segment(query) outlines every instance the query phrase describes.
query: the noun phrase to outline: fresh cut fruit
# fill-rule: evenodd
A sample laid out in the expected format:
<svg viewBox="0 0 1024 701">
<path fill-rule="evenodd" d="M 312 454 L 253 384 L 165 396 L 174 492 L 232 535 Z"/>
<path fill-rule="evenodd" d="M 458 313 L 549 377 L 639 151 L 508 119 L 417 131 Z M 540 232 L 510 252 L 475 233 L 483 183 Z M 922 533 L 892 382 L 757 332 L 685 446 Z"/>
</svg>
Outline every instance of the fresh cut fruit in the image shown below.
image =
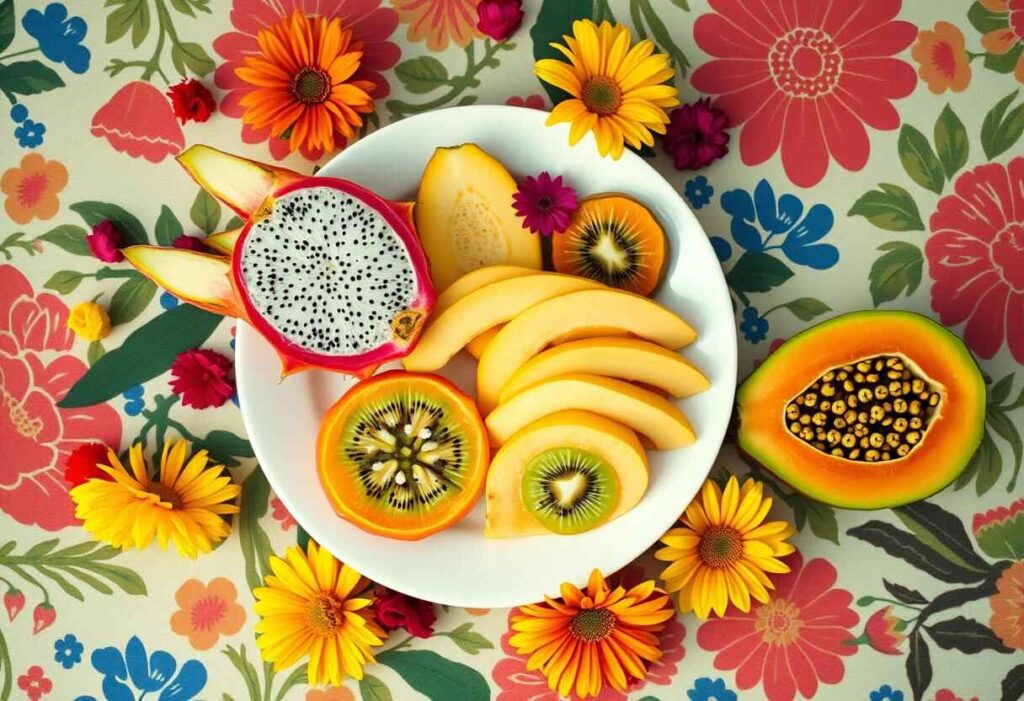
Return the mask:
<svg viewBox="0 0 1024 701">
<path fill-rule="evenodd" d="M 517 184 L 501 163 L 473 143 L 436 149 L 423 174 L 417 198 L 415 216 L 416 227 L 430 263 L 430 271 L 435 288 L 440 292 L 466 273 L 486 266 L 501 265 L 520 266 L 539 270 L 542 266 L 540 239 L 523 228 L 512 207 L 512 199 Z"/>
<path fill-rule="evenodd" d="M 539 273 L 495 282 L 468 294 L 454 303 L 446 310 L 434 316 L 427 326 L 416 349 L 404 358 L 405 368 L 414 371 L 432 371 L 444 366 L 451 358 L 476 337 L 495 326 L 509 321 L 540 302 L 579 290 L 601 288 L 600 284 L 586 279 L 549 273 Z"/>
<path fill-rule="evenodd" d="M 386 361 L 402 357 L 414 346 L 435 300 L 425 257 L 411 224 L 409 204 L 390 202 L 349 181 L 334 178 L 304 177 L 203 146 L 194 146 L 178 158 L 199 182 L 243 215 L 253 214 L 232 242 L 228 231 L 218 235 L 221 250 L 231 250 L 230 258 L 173 248 L 128 247 L 124 254 L 142 273 L 184 300 L 212 311 L 239 316 L 257 329 L 279 353 L 284 374 L 315 367 L 366 377 Z"/>
<path fill-rule="evenodd" d="M 667 245 L 664 231 L 650 211 L 634 199 L 621 194 L 603 194 L 582 200 L 568 228 L 552 240 L 552 261 L 556 271 L 597 280 L 604 284 L 646 296 L 651 294 L 660 282 L 667 258 Z"/>
<path fill-rule="evenodd" d="M 453 525 L 470 511 L 483 490 L 490 454 L 484 427 L 472 399 L 438 376 L 392 370 L 355 385 L 328 411 L 322 423 L 317 444 L 318 475 L 329 499 L 337 513 L 369 533 L 405 540 L 418 540 Z"/>
<path fill-rule="evenodd" d="M 494 282 L 537 273 L 536 269 L 505 265 L 496 265 L 477 269 L 466 274 L 459 278 L 438 295 L 433 312 L 434 317 L 439 315 L 466 295 Z M 482 333 L 466 344 L 465 350 L 475 358 L 479 358 L 488 343 L 494 336 L 500 327 L 494 327 Z"/>
<path fill-rule="evenodd" d="M 233 253 L 234 248 L 237 243 L 242 231 L 242 227 L 227 230 L 209 235 L 202 241 L 206 246 L 219 253 L 229 256 Z"/>
<path fill-rule="evenodd" d="M 534 305 L 506 324 L 487 347 L 479 362 L 477 373 L 477 401 L 483 412 L 487 413 L 497 405 L 501 390 L 516 371 L 541 350 L 568 337 L 605 336 L 610 329 L 644 338 L 670 349 L 679 349 L 696 339 L 695 331 L 677 314 L 647 298 L 613 289 L 593 289 L 565 294 Z"/>
<path fill-rule="evenodd" d="M 686 397 L 707 389 L 710 385 L 708 379 L 689 361 L 677 353 L 642 339 L 616 337 L 598 337 L 564 343 L 550 348 L 533 357 L 516 371 L 501 390 L 500 402 L 504 402 L 524 389 L 560 375 L 575 373 L 584 373 L 633 381 L 661 389 L 673 397 Z"/>
<path fill-rule="evenodd" d="M 534 422 L 517 433 L 496 452 L 487 475 L 485 535 L 494 538 L 514 537 L 557 532 L 581 532 L 618 517 L 634 507 L 646 491 L 649 475 L 647 458 L 637 436 L 628 428 L 607 418 L 585 411 L 560 411 Z M 616 491 L 614 500 L 605 495 L 608 489 L 602 485 L 614 483 Z M 614 479 L 606 477 L 609 468 Z"/>
<path fill-rule="evenodd" d="M 844 508 L 870 509 L 887 508 L 926 498 L 953 481 L 966 467 L 984 436 L 986 413 L 986 384 L 971 354 L 960 339 L 934 321 L 912 312 L 864 311 L 838 316 L 796 335 L 771 354 L 738 389 L 739 447 L 775 474 L 815 499 Z"/>
<path fill-rule="evenodd" d="M 518 431 L 535 421 L 556 412 L 572 409 L 586 410 L 616 421 L 646 436 L 656 448 L 665 450 L 683 447 L 695 441 L 695 435 L 689 421 L 675 404 L 656 393 L 616 379 L 578 373 L 558 377 L 526 389 L 501 404 L 487 416 L 485 422 L 493 445 L 502 445 Z"/>
</svg>

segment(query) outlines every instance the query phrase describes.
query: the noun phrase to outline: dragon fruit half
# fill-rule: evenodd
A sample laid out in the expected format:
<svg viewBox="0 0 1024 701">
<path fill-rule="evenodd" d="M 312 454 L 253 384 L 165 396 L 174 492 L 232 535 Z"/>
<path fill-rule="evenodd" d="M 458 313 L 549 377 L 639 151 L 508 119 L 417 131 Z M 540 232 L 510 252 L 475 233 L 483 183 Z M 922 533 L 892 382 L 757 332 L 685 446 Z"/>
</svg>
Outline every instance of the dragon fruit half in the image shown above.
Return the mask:
<svg viewBox="0 0 1024 701">
<path fill-rule="evenodd" d="M 206 243 L 219 254 L 153 246 L 133 246 L 123 249 L 125 257 L 141 272 L 179 298 L 210 311 L 238 317 L 250 323 L 271 343 L 281 357 L 283 375 L 314 367 L 365 377 L 386 361 L 405 356 L 414 346 L 435 300 L 426 259 L 412 224 L 411 204 L 391 202 L 362 187 L 342 179 L 302 175 L 198 145 L 188 149 L 177 158 L 202 187 L 248 220 L 242 228 L 208 236 Z"/>
</svg>

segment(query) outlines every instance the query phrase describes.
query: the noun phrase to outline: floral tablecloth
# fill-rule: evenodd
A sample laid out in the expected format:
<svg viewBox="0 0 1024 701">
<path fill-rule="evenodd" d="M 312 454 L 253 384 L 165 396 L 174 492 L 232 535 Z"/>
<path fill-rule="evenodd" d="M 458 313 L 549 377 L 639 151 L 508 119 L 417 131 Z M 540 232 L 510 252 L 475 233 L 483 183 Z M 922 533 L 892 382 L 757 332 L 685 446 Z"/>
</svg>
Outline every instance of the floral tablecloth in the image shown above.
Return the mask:
<svg viewBox="0 0 1024 701">
<path fill-rule="evenodd" d="M 581 16 L 622 21 L 672 57 L 685 103 L 707 95 L 732 118 L 730 154 L 700 173 L 675 171 L 665 154 L 647 154 L 694 209 L 721 260 L 735 302 L 743 377 L 784 339 L 831 314 L 863 308 L 910 309 L 935 317 L 965 338 L 989 381 L 986 433 L 981 448 L 956 484 L 925 502 L 879 513 L 836 510 L 795 493 L 725 445 L 717 469 L 766 480 L 780 516 L 796 521 L 798 550 L 768 604 L 706 622 L 679 616 L 662 633 L 664 656 L 628 694 L 630 699 L 936 699 L 1020 699 L 1024 692 L 1024 505 L 1018 480 L 1024 449 L 1024 95 L 1024 2 L 1017 0 L 555 0 L 527 2 L 524 26 L 506 43 L 477 34 L 472 0 L 122 0 L 54 3 L 1 0 L 0 5 L 0 90 L 8 102 L 0 131 L 3 216 L 0 228 L 0 579 L 0 699 L 304 699 L 311 701 L 410 699 L 524 701 L 556 698 L 508 644 L 508 610 L 440 610 L 434 635 L 381 654 L 363 681 L 332 690 L 307 689 L 302 669 L 273 672 L 255 649 L 252 589 L 267 569 L 267 556 L 295 542 L 300 529 L 259 472 L 235 404 L 202 411 L 182 407 L 167 385 L 167 368 L 181 348 L 206 347 L 231 355 L 233 324 L 206 321 L 121 263 L 103 264 L 89 253 L 86 231 L 108 218 L 129 241 L 168 244 L 182 233 L 204 234 L 226 227 L 232 216 L 185 177 L 171 157 L 191 143 L 205 142 L 267 160 L 287 157 L 284 142 L 241 124 L 243 85 L 234 75 L 259 29 L 297 8 L 346 17 L 380 88 L 370 129 L 421 111 L 457 104 L 504 103 L 546 109 L 551 100 L 532 73 L 534 54 Z M 158 548 L 124 553 L 91 541 L 73 516 L 62 465 L 75 447 L 96 440 L 115 446 L 184 435 L 228 465 L 244 490 L 231 537 L 212 553 L 190 562 Z M 207 123 L 179 125 L 163 92 L 184 76 L 198 77 L 214 92 L 218 109 Z M 92 344 L 76 339 L 66 326 L 70 306 L 92 299 L 109 310 L 114 333 Z M 289 166 L 308 170 L 323 153 L 287 156 Z M 654 578 L 658 569 L 648 555 L 633 565 Z M 80 409 L 58 405 L 73 386 Z M 122 358 L 86 375 L 105 353 Z"/>
</svg>

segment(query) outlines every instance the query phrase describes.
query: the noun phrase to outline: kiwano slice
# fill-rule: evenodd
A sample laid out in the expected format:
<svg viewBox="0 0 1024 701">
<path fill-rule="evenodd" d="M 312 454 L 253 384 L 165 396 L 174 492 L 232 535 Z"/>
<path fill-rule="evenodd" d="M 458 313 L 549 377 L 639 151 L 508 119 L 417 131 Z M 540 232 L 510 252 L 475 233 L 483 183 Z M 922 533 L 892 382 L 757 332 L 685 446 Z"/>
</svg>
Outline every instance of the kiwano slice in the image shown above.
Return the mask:
<svg viewBox="0 0 1024 701">
<path fill-rule="evenodd" d="M 449 527 L 465 516 L 481 495 L 490 458 L 485 429 L 472 399 L 443 379 L 434 375 L 391 371 L 361 382 L 344 395 L 326 414 L 318 439 L 318 474 L 329 499 L 338 514 L 368 532 L 401 540 L 417 540 Z"/>
</svg>

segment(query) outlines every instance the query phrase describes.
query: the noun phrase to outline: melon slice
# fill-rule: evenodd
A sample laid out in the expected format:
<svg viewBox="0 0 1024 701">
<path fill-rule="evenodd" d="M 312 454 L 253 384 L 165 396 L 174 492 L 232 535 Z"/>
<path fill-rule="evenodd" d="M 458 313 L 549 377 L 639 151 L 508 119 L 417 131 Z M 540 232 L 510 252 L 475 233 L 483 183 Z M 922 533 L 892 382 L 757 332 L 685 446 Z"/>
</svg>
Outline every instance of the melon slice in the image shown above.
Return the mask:
<svg viewBox="0 0 1024 701">
<path fill-rule="evenodd" d="M 499 538 L 545 534 L 551 533 L 528 511 L 523 502 L 521 484 L 526 467 L 534 457 L 552 448 L 571 447 L 597 455 L 613 467 L 618 478 L 619 492 L 618 501 L 608 520 L 614 519 L 632 509 L 645 493 L 649 478 L 649 468 L 646 455 L 635 433 L 619 423 L 587 411 L 562 411 L 543 418 L 529 425 L 512 437 L 494 456 L 487 475 L 485 537 Z"/>
<path fill-rule="evenodd" d="M 184 249 L 145 245 L 136 245 L 123 248 L 122 252 L 127 260 L 148 278 L 180 299 L 201 308 L 214 313 L 244 318 L 240 303 L 231 285 L 230 276 L 231 261 L 220 256 Z"/>
<path fill-rule="evenodd" d="M 676 405 L 656 393 L 616 379 L 580 373 L 561 376 L 524 390 L 496 408 L 485 419 L 492 445 L 502 445 L 517 432 L 532 422 L 559 411 L 573 409 L 587 410 L 619 422 L 646 436 L 656 448 L 664 450 L 679 448 L 692 443 L 696 437 L 688 420 Z"/>
<path fill-rule="evenodd" d="M 223 152 L 207 145 L 196 144 L 177 156 L 178 161 L 203 189 L 227 205 L 243 218 L 248 219 L 257 211 L 270 194 L 291 183 L 306 177 L 287 169 L 275 167 Z"/>
<path fill-rule="evenodd" d="M 436 149 L 426 167 L 420 185 L 415 216 L 418 233 L 429 260 L 434 287 L 440 292 L 469 271 L 493 265 L 514 265 L 540 270 L 542 266 L 540 239 L 524 229 L 511 204 L 517 184 L 501 163 L 474 144 Z"/>
</svg>

